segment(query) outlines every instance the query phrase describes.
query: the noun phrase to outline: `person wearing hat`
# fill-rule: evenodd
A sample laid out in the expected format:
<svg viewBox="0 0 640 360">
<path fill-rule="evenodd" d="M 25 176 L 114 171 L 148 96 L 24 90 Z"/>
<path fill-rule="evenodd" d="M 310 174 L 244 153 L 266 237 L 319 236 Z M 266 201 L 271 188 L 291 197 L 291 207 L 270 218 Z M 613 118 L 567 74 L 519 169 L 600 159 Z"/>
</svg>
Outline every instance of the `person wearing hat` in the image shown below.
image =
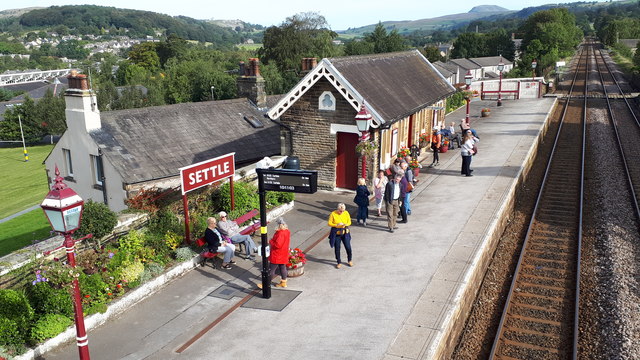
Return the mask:
<svg viewBox="0 0 640 360">
<path fill-rule="evenodd" d="M 218 214 L 220 218 L 218 222 L 218 231 L 224 236 L 228 237 L 233 244 L 244 244 L 245 249 L 246 253 L 246 259 L 254 260 L 255 258 L 252 253 L 257 253 L 257 247 L 252 239 L 250 235 L 244 235 L 240 234 L 240 230 L 238 224 L 234 221 L 228 219 L 226 211 L 222 211 Z"/>
<path fill-rule="evenodd" d="M 431 138 L 431 148 L 433 151 L 433 161 L 431 165 L 428 167 L 433 167 L 439 165 L 439 155 L 438 155 L 441 144 L 441 135 L 439 132 L 439 127 L 435 126 L 433 130 Z"/>
<path fill-rule="evenodd" d="M 276 222 L 277 226 L 276 231 L 269 242 L 270 250 L 269 263 L 270 261 L 270 283 L 277 271 L 280 273 L 281 279 L 280 283 L 275 285 L 277 287 L 287 288 L 287 263 L 289 262 L 290 244 L 290 231 L 286 223 L 283 218 L 278 218 Z M 262 288 L 262 283 L 259 283 L 257 287 Z"/>
</svg>

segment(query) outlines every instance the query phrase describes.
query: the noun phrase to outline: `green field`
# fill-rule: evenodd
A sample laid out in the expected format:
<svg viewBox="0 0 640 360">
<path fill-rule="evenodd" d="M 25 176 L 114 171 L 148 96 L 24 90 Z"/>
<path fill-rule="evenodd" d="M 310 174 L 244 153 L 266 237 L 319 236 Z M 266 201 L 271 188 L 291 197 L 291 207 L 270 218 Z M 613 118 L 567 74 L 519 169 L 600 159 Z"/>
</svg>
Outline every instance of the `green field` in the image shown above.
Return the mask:
<svg viewBox="0 0 640 360">
<path fill-rule="evenodd" d="M 46 176 L 44 168 L 43 161 L 50 152 L 53 145 L 28 147 L 27 150 L 29 157 L 29 162 L 24 162 L 23 150 L 21 147 L 11 148 L 0 148 L 0 190 L 0 219 L 4 218 L 42 202 L 49 190 Z"/>
<path fill-rule="evenodd" d="M 238 44 L 237 47 L 244 50 L 251 51 L 257 50 L 263 46 L 264 45 L 260 43 L 256 43 L 254 44 Z"/>
<path fill-rule="evenodd" d="M 50 234 L 51 228 L 42 210 L 39 208 L 32 211 L 0 224 L 0 256 L 3 256 L 32 244 L 35 241 L 43 240 L 51 236 Z"/>
</svg>

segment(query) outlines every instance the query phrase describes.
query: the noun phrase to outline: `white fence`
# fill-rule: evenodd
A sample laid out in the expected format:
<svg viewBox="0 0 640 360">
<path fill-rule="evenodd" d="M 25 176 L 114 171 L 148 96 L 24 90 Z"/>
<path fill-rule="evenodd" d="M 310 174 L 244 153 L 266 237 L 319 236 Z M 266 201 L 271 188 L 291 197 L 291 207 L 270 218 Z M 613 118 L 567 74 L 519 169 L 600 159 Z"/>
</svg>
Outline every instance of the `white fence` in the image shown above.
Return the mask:
<svg viewBox="0 0 640 360">
<path fill-rule="evenodd" d="M 5 85 L 25 83 L 42 81 L 53 78 L 67 75 L 72 69 L 60 69 L 56 70 L 37 71 L 20 73 L 4 74 L 0 74 L 0 86 Z"/>
<path fill-rule="evenodd" d="M 544 78 L 540 77 L 536 78 L 503 79 L 500 84 L 500 80 L 483 80 L 472 83 L 471 90 L 477 92 L 482 100 L 497 100 L 499 96 L 503 99 L 515 99 L 538 98 L 543 95 Z"/>
</svg>

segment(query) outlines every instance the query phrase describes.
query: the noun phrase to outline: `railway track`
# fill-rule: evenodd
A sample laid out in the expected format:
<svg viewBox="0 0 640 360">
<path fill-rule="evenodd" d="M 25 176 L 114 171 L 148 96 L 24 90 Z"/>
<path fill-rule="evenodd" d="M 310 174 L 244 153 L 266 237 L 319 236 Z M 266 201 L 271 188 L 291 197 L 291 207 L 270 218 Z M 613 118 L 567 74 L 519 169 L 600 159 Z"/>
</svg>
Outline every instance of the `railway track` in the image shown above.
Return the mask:
<svg viewBox="0 0 640 360">
<path fill-rule="evenodd" d="M 596 67 L 601 81 L 609 115 L 614 132 L 626 176 L 626 180 L 630 190 L 633 204 L 636 212 L 636 218 L 640 220 L 640 154 L 634 145 L 640 137 L 640 122 L 631 105 L 627 99 L 629 95 L 624 92 L 609 66 L 601 50 L 598 49 L 596 53 Z M 615 92 L 608 92 L 608 88 L 615 89 Z M 623 100 L 615 100 L 620 97 Z"/>
<path fill-rule="evenodd" d="M 491 359 L 560 359 L 575 358 L 577 351 L 578 311 L 582 212 L 584 185 L 584 171 L 586 120 L 586 113 L 588 97 L 587 75 L 589 71 L 589 56 L 592 50 L 590 46 L 582 47 L 575 73 L 564 107 L 561 122 L 548 163 L 543 181 L 525 239 L 490 355 Z"/>
</svg>

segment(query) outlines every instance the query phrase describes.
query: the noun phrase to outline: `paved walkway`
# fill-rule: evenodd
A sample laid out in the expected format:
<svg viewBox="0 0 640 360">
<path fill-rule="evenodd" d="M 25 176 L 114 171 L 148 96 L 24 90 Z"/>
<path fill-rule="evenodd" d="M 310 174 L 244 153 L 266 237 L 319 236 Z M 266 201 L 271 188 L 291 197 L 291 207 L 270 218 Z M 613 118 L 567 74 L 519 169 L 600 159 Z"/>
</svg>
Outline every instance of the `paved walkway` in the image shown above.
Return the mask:
<svg viewBox="0 0 640 360">
<path fill-rule="evenodd" d="M 157 293 L 142 301 L 121 316 L 88 333 L 92 359 L 401 359 L 425 359 L 434 357 L 446 331 L 460 305 L 460 295 L 470 281 L 470 274 L 476 265 L 508 196 L 553 104 L 553 99 L 506 101 L 497 109 L 494 102 L 474 101 L 471 106 L 472 114 L 479 114 L 480 107 L 492 107 L 492 117 L 479 119 L 472 116 L 472 124 L 481 138 L 479 153 L 473 160 L 474 177 L 460 176 L 461 162 L 458 149 L 441 154 L 440 167 L 422 168 L 420 182 L 412 196 L 412 216 L 393 235 L 386 231 L 386 219 L 373 216 L 368 227 L 352 226 L 355 267 L 336 269 L 333 251 L 328 244 L 326 219 L 338 202 L 345 202 L 354 216 L 353 192 L 321 192 L 311 195 L 297 195 L 295 209 L 284 216 L 292 230 L 292 245 L 310 250 L 304 276 L 290 279 L 287 290 L 274 290 L 270 300 L 249 296 L 259 280 L 260 263 L 240 259 L 232 271 L 199 267 L 167 285 Z M 77 347 L 71 344 L 43 355 L 43 359 L 77 359 Z M 465 115 L 462 109 L 449 115 L 447 120 L 458 122 Z M 431 154 L 422 164 L 431 163 Z M 269 225 L 269 236 L 273 233 L 273 225 Z M 263 310 L 269 307 L 281 307 L 275 310 Z"/>
<path fill-rule="evenodd" d="M 0 219 L 0 223 L 3 223 L 19 216 L 25 214 L 34 210 L 40 208 L 40 204 L 37 204 L 19 212 L 4 218 Z"/>
</svg>

